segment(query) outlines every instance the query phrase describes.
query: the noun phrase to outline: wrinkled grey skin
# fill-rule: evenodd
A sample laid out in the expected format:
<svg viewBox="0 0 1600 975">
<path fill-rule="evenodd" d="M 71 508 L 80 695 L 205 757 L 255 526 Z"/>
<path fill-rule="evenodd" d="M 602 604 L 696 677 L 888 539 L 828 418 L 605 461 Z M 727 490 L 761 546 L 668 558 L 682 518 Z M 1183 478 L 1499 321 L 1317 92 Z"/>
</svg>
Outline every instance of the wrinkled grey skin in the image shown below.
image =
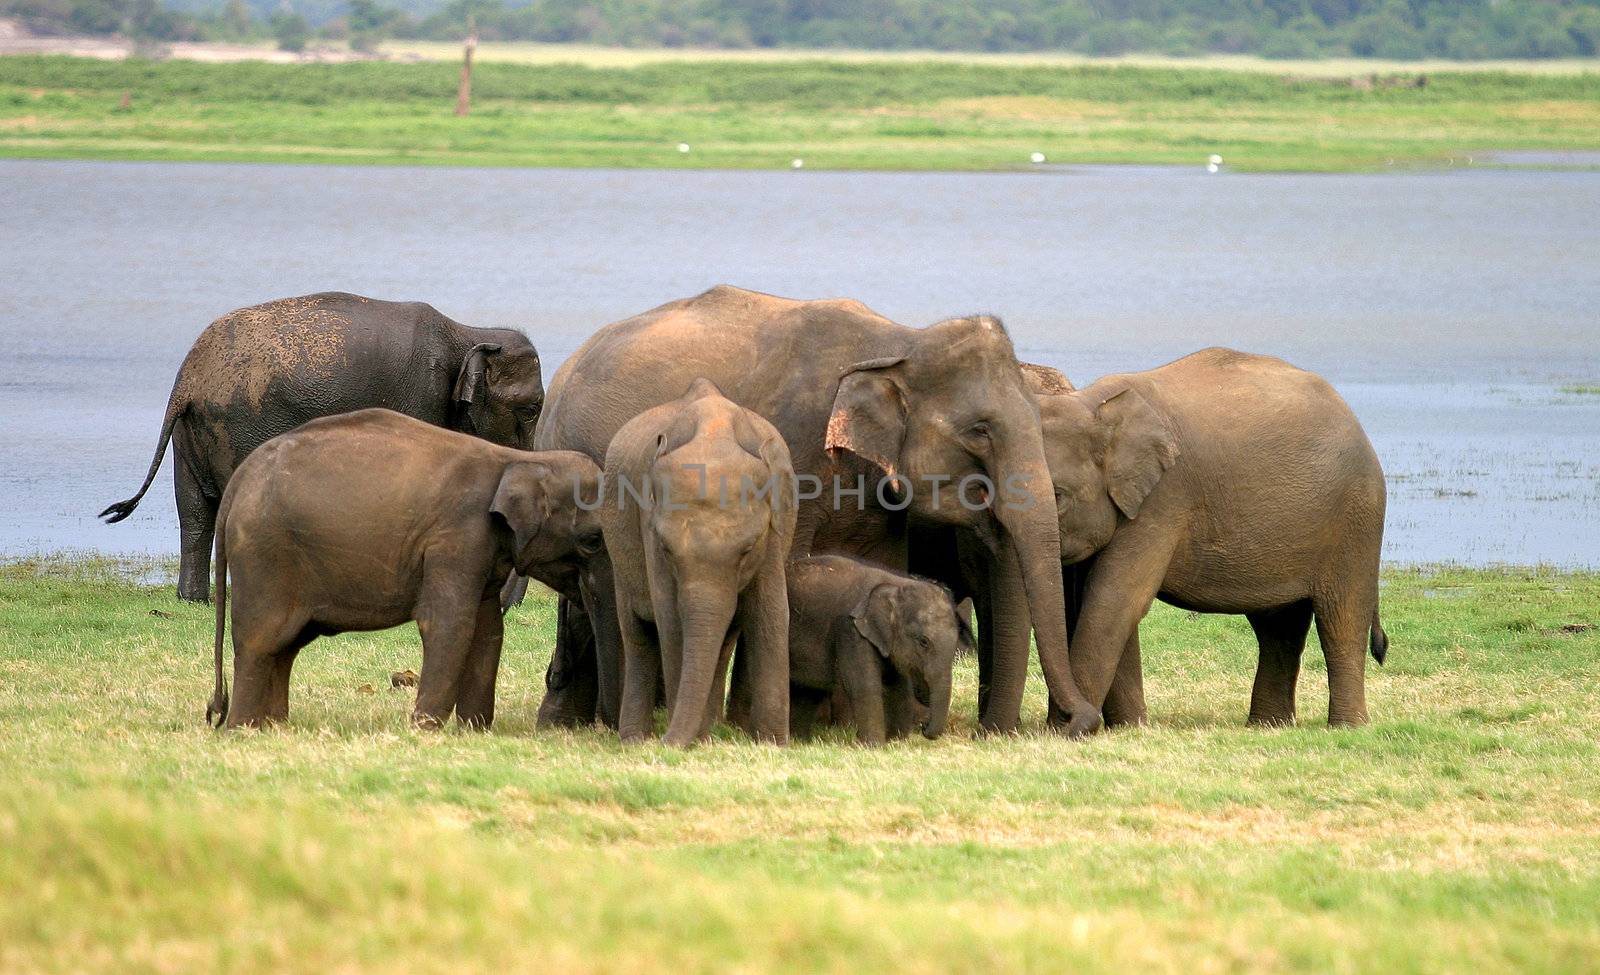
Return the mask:
<svg viewBox="0 0 1600 975">
<path fill-rule="evenodd" d="M 919 709 L 927 709 L 921 732 L 930 739 L 940 737 L 948 724 L 953 662 L 959 650 L 972 648 L 971 636 L 946 587 L 843 556 L 814 556 L 792 561 L 787 569 L 790 616 L 791 733 L 798 738 L 809 738 L 817 711 L 838 685 L 846 695 L 861 744 L 878 745 L 911 732 Z"/>
<path fill-rule="evenodd" d="M 199 336 L 179 369 L 164 417 L 156 454 L 136 495 L 108 507 L 100 514 L 113 524 L 132 513 L 154 480 L 170 440 L 175 452 L 174 480 L 181 539 L 179 598 L 204 602 L 208 597 L 208 569 L 218 504 L 235 469 L 259 445 L 312 419 L 373 407 L 382 407 L 507 446 L 529 447 L 544 398 L 538 353 L 524 335 L 514 330 L 468 328 L 420 302 L 385 302 L 345 293 L 320 293 L 239 309 L 213 322 Z"/>
<path fill-rule="evenodd" d="M 788 613 L 784 569 L 795 528 L 793 472 L 784 439 L 769 423 L 722 396 L 710 382 L 698 379 L 681 398 L 643 412 L 618 430 L 605 456 L 606 503 L 601 512 L 606 546 L 611 561 L 624 664 L 618 731 L 625 742 L 651 736 L 658 675 L 665 688 L 670 718 L 663 741 L 682 747 L 705 736 L 722 710 L 726 672 L 736 641 L 751 686 L 751 731 L 757 738 L 782 744 L 788 739 Z"/>
<path fill-rule="evenodd" d="M 921 329 L 906 328 L 848 300 L 796 301 L 725 286 L 599 329 L 554 375 L 536 446 L 577 450 L 599 458 L 618 428 L 639 412 L 675 398 L 696 377 L 710 378 L 732 401 L 770 420 L 787 442 L 797 472 L 820 477 L 866 478 L 866 503 L 835 510 L 823 499 L 800 502 L 794 554 L 856 554 L 893 567 L 906 567 L 908 540 L 929 526 L 958 525 L 984 541 L 996 576 L 992 634 L 995 667 L 984 727 L 1006 732 L 1017 727 L 1028 660 L 1029 612 L 1037 620 L 1040 663 L 1063 730 L 1077 736 L 1099 727 L 1101 718 L 1074 685 L 1068 660 L 1058 532 L 1046 496 L 1049 480 L 1037 410 L 1002 324 L 988 315 L 953 319 Z M 1005 505 L 973 508 L 956 502 L 950 483 L 981 473 L 1001 485 L 1012 479 L 1038 501 L 1029 507 Z M 925 483 L 906 512 L 889 511 L 876 500 L 874 488 L 889 471 L 917 480 L 933 474 L 950 478 L 936 504 Z M 602 715 L 607 697 L 604 661 L 620 646 L 605 613 L 590 612 L 597 640 Z"/>
<path fill-rule="evenodd" d="M 223 495 L 217 523 L 216 572 L 215 690 L 207 717 L 234 727 L 286 720 L 290 674 L 297 653 L 317 636 L 388 628 L 414 619 L 421 634 L 423 658 L 413 719 L 419 727 L 439 728 L 453 712 L 467 726 L 487 728 L 492 722 L 502 631 L 498 592 L 513 568 L 560 591 L 569 590 L 578 565 L 604 544 L 596 512 L 599 470 L 590 458 L 571 452 L 532 452 L 503 447 L 385 410 L 373 409 L 312 421 L 263 445 L 242 463 Z M 223 676 L 223 645 L 231 573 L 235 689 L 230 699 Z"/>
<path fill-rule="evenodd" d="M 1062 556 L 1072 612 L 1073 666 L 1079 684 L 1113 724 L 1139 723 L 1146 719 L 1137 625 L 1155 598 L 1192 611 L 1246 615 L 1257 635 L 1260 655 L 1249 715 L 1251 724 L 1292 724 L 1300 658 L 1314 617 L 1330 676 L 1330 725 L 1357 725 L 1367 722 L 1363 661 L 1368 651 L 1381 664 L 1388 649 L 1378 610 L 1378 577 L 1386 494 L 1382 468 L 1355 415 L 1326 381 L 1277 359 L 1213 347 L 1146 372 L 1108 376 L 1080 391 L 1039 395 L 1046 447 L 1056 492 Z"/>
</svg>

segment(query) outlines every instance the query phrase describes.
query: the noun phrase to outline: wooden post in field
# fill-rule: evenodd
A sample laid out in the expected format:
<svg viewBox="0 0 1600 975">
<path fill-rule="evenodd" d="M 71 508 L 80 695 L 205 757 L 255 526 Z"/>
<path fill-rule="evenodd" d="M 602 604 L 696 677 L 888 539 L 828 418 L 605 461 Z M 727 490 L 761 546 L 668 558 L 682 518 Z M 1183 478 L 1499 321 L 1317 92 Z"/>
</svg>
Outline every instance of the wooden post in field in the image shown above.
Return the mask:
<svg viewBox="0 0 1600 975">
<path fill-rule="evenodd" d="M 468 14 L 468 35 L 465 42 L 463 67 L 461 73 L 455 112 L 456 117 L 466 117 L 470 111 L 472 64 L 477 38 L 474 15 Z"/>
</svg>

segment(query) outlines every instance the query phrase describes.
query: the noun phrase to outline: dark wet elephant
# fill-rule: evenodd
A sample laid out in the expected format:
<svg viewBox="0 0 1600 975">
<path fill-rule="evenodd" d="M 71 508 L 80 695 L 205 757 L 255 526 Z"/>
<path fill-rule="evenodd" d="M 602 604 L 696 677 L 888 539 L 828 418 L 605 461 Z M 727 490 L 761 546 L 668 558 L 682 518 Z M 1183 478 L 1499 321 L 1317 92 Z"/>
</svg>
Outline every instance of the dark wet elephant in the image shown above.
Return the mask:
<svg viewBox="0 0 1600 975">
<path fill-rule="evenodd" d="M 171 440 L 175 455 L 174 479 L 181 543 L 179 598 L 200 601 L 208 599 L 208 571 L 217 507 L 233 471 L 257 446 L 312 419 L 372 407 L 385 407 L 438 426 L 475 434 L 498 444 L 528 447 L 544 400 L 540 360 L 528 338 L 514 329 L 477 329 L 455 322 L 425 303 L 380 301 L 346 293 L 320 293 L 240 309 L 215 321 L 200 334 L 179 370 L 164 417 L 155 457 L 137 494 L 101 512 L 111 524 L 131 515 L 152 483 Z"/>
<path fill-rule="evenodd" d="M 1388 641 L 1379 621 L 1378 576 L 1386 500 L 1385 475 L 1355 414 L 1325 380 L 1277 359 L 1213 347 L 1146 372 L 1107 376 L 1083 390 L 1039 395 L 1047 453 L 1058 500 L 1061 549 L 1072 611 L 1073 666 L 1079 684 L 1092 701 L 1103 706 L 1108 724 L 1138 723 L 1146 718 L 1137 625 L 1155 598 L 1192 611 L 1245 615 L 1256 633 L 1260 655 L 1249 715 L 1252 724 L 1292 723 L 1300 658 L 1314 618 L 1328 668 L 1331 724 L 1362 724 L 1368 720 L 1364 686 L 1365 655 L 1384 661 Z"/>
<path fill-rule="evenodd" d="M 818 495 L 800 498 L 794 555 L 830 552 L 860 555 L 893 567 L 906 567 L 908 538 L 926 524 L 968 527 L 990 547 L 997 576 L 995 678 L 984 726 L 1004 732 L 1016 728 L 1027 667 L 1029 614 L 1035 619 L 1041 666 L 1063 730 L 1080 735 L 1100 726 L 1100 712 L 1083 698 L 1072 678 L 1067 647 L 1059 545 L 1037 408 L 1002 324 L 990 316 L 959 317 L 918 330 L 893 323 L 853 300 L 799 301 L 723 286 L 600 329 L 554 376 L 535 446 L 576 450 L 600 460 L 617 429 L 640 412 L 676 398 L 697 378 L 710 378 L 731 400 L 771 421 L 788 443 L 797 475 L 820 479 Z M 599 660 L 618 654 L 616 621 L 594 613 Z M 599 692 L 601 716 L 611 722 L 620 688 L 602 678 Z"/>
</svg>

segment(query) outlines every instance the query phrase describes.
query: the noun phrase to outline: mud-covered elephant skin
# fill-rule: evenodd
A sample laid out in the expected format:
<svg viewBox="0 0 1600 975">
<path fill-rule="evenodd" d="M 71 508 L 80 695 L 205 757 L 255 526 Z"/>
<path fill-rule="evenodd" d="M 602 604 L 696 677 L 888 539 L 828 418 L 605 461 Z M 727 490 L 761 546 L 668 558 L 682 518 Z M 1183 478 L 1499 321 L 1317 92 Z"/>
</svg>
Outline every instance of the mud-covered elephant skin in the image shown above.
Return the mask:
<svg viewBox="0 0 1600 975">
<path fill-rule="evenodd" d="M 1252 724 L 1292 723 L 1301 655 L 1314 618 L 1328 669 L 1331 725 L 1366 723 L 1364 663 L 1368 652 L 1382 664 L 1389 644 L 1379 619 L 1378 574 L 1387 496 L 1380 462 L 1354 414 L 1326 380 L 1277 359 L 1213 347 L 1146 372 L 1108 376 L 1082 390 L 1038 396 L 1056 497 L 1077 683 L 1114 725 L 1146 719 L 1137 625 L 1155 598 L 1198 612 L 1245 614 L 1256 634 L 1260 653 L 1249 715 Z"/>
<path fill-rule="evenodd" d="M 528 448 L 544 400 L 539 355 L 524 334 L 514 330 L 470 328 L 446 317 L 425 303 L 381 301 L 345 293 L 323 293 L 275 301 L 234 311 L 212 323 L 198 337 L 179 370 L 165 412 L 156 451 L 143 484 L 132 498 L 108 506 L 100 515 L 113 523 L 129 517 L 153 482 L 170 441 L 175 455 L 174 476 L 181 549 L 179 598 L 202 601 L 208 598 L 208 566 L 218 504 L 234 471 L 256 447 L 310 419 L 380 406 L 508 446 Z"/>
<path fill-rule="evenodd" d="M 581 453 L 517 451 L 385 410 L 371 409 L 313 421 L 263 444 L 240 465 L 222 497 L 216 535 L 215 687 L 207 718 L 232 727 L 286 720 L 291 670 L 298 652 L 318 636 L 388 628 L 414 619 L 421 634 L 423 658 L 413 719 L 419 727 L 439 727 L 454 713 L 464 725 L 487 728 L 492 720 L 503 628 L 498 593 L 512 569 L 560 589 L 603 542 L 597 513 L 599 468 Z M 230 580 L 232 591 L 233 694 L 227 693 L 222 659 Z"/>
<path fill-rule="evenodd" d="M 926 526 L 956 525 L 971 531 L 990 551 L 996 575 L 994 681 L 983 726 L 1003 732 L 1016 729 L 1028 666 L 1028 617 L 1035 621 L 1040 664 L 1063 731 L 1076 735 L 1098 728 L 1101 718 L 1074 685 L 1068 657 L 1059 546 L 1037 409 L 1002 323 L 987 314 L 951 319 L 920 329 L 904 327 L 851 300 L 800 301 L 724 286 L 601 328 L 554 375 L 536 438 L 537 447 L 572 449 L 600 458 L 616 430 L 638 413 L 677 398 L 696 377 L 711 379 L 730 400 L 770 421 L 787 442 L 797 475 L 822 485 L 817 497 L 800 497 L 794 555 L 834 553 L 861 556 L 897 569 L 906 568 L 908 539 Z M 601 662 L 621 644 L 607 637 L 605 614 L 591 614 Z"/>
<path fill-rule="evenodd" d="M 848 700 L 860 743 L 873 746 L 906 735 L 915 727 L 919 709 L 927 710 L 920 729 L 927 738 L 938 738 L 946 728 L 950 703 L 953 661 L 958 652 L 972 647 L 972 637 L 947 588 L 932 581 L 910 576 L 847 557 L 827 555 L 796 559 L 789 564 L 791 731 L 796 738 L 809 738 L 817 711 L 839 686 Z"/>
<path fill-rule="evenodd" d="M 723 708 L 727 670 L 736 642 L 751 688 L 751 731 L 761 739 L 783 744 L 788 738 L 788 613 L 784 569 L 795 527 L 794 474 L 784 438 L 765 420 L 722 396 L 711 382 L 701 379 L 677 400 L 644 411 L 617 431 L 606 454 L 602 524 L 613 575 L 617 617 L 623 648 L 623 684 L 618 729 L 624 742 L 651 736 L 658 677 L 665 690 L 669 717 L 664 742 L 682 747 L 706 735 Z"/>
</svg>

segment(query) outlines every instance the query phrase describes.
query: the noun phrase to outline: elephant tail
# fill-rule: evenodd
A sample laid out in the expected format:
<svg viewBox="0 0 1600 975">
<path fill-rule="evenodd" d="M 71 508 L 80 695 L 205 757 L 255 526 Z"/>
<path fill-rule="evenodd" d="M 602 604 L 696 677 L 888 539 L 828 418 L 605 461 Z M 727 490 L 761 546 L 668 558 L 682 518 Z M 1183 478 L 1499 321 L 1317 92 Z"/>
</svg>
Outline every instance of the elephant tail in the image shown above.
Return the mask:
<svg viewBox="0 0 1600 975">
<path fill-rule="evenodd" d="M 187 403 L 177 403 L 177 390 L 175 389 L 169 402 L 155 453 L 145 478 L 137 493 L 128 499 L 114 503 L 102 511 L 98 517 L 105 518 L 108 524 L 114 524 L 128 517 L 136 508 L 150 487 L 163 461 L 175 424 L 187 410 Z"/>
<path fill-rule="evenodd" d="M 1370 651 L 1372 656 L 1379 665 L 1383 665 L 1386 660 L 1389 643 L 1387 635 L 1381 625 L 1378 611 L 1375 607 L 1372 620 L 1370 638 Z"/>
<path fill-rule="evenodd" d="M 230 704 L 224 676 L 223 652 L 228 598 L 226 532 L 232 492 L 227 492 L 219 509 L 215 530 L 214 557 L 215 618 L 214 641 L 214 691 L 206 712 L 206 723 L 221 728 L 226 719 Z"/>
</svg>

